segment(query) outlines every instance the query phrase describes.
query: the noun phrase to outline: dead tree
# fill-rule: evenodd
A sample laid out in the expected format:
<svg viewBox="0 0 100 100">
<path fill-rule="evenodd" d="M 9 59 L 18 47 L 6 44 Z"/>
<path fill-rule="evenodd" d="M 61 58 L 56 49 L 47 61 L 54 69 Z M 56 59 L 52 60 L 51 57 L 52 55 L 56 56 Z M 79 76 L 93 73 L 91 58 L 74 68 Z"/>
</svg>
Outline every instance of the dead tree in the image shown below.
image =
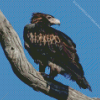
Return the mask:
<svg viewBox="0 0 100 100">
<path fill-rule="evenodd" d="M 23 50 L 22 45 L 19 38 L 17 34 L 14 30 L 13 28 L 5 17 L 1 11 L 0 12 L 0 42 L 5 54 L 11 65 L 14 73 L 15 73 L 18 78 L 31 87 L 35 90 L 38 91 L 45 93 L 45 94 L 53 97 L 59 100 L 100 100 L 100 99 L 92 98 L 88 97 L 81 93 L 73 89 L 58 82 L 53 80 L 51 81 L 48 80 L 48 76 L 44 74 L 45 75 L 38 74 L 40 73 L 36 71 L 32 65 L 28 62 L 26 58 Z"/>
</svg>

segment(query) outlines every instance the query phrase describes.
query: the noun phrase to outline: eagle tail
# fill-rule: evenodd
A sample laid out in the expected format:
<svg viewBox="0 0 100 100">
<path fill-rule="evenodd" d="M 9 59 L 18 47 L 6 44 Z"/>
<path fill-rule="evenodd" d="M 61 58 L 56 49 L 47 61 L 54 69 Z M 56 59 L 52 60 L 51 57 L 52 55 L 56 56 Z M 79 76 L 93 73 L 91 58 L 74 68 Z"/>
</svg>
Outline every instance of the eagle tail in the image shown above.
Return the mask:
<svg viewBox="0 0 100 100">
<path fill-rule="evenodd" d="M 80 86 L 78 87 L 85 89 L 89 89 L 92 93 L 92 90 L 89 84 L 85 78 L 84 76 L 81 76 L 77 74 L 76 75 L 74 74 L 75 75 L 69 74 L 69 75 L 65 73 L 63 73 L 61 74 L 67 78 L 70 78 L 71 80 L 76 81 L 76 83 Z"/>
<path fill-rule="evenodd" d="M 90 86 L 85 77 L 83 77 L 78 79 L 77 78 L 76 82 L 79 86 L 81 89 L 81 87 L 85 89 L 87 88 L 88 89 L 92 92 L 92 90 Z"/>
</svg>

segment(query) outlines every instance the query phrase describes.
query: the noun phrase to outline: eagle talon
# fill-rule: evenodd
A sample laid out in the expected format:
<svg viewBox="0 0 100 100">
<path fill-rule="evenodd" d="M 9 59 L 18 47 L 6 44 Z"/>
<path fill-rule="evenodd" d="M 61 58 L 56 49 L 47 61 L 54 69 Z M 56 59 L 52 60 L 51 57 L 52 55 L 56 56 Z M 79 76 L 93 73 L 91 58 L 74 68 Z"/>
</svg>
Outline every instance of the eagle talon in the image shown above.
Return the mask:
<svg viewBox="0 0 100 100">
<path fill-rule="evenodd" d="M 49 75 L 49 79 L 54 80 L 54 76 Z"/>
<path fill-rule="evenodd" d="M 44 73 L 46 72 L 38 72 L 45 78 L 49 78 L 49 75 L 47 74 Z"/>
<path fill-rule="evenodd" d="M 47 78 L 53 80 L 54 78 L 55 77 L 47 74 L 44 73 L 46 72 L 39 72 L 39 74 L 40 74 L 45 78 Z"/>
<path fill-rule="evenodd" d="M 46 74 L 43 72 L 39 72 L 37 73 L 43 76 Z"/>
</svg>

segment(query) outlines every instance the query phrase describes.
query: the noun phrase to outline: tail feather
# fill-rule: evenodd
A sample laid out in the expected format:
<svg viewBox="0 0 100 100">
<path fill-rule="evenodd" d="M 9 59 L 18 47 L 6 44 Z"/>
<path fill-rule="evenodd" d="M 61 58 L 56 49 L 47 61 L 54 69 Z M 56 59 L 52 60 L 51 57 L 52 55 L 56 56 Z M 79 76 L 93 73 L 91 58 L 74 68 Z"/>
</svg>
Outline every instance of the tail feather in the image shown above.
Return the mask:
<svg viewBox="0 0 100 100">
<path fill-rule="evenodd" d="M 65 73 L 62 73 L 62 76 L 63 74 L 66 78 L 70 78 L 71 80 L 76 81 L 76 83 L 80 86 L 78 87 L 85 89 L 89 89 L 92 93 L 92 91 L 91 87 L 87 81 L 84 76 L 82 77 L 79 75 L 78 74 L 74 75 L 71 74 L 69 75 Z M 68 76 L 69 76 L 70 77 L 68 77 Z"/>
<path fill-rule="evenodd" d="M 92 93 L 92 90 L 89 84 L 85 78 L 86 77 L 82 77 L 82 78 L 76 80 L 76 82 L 80 87 L 81 89 L 81 87 L 85 89 L 89 89 Z"/>
</svg>

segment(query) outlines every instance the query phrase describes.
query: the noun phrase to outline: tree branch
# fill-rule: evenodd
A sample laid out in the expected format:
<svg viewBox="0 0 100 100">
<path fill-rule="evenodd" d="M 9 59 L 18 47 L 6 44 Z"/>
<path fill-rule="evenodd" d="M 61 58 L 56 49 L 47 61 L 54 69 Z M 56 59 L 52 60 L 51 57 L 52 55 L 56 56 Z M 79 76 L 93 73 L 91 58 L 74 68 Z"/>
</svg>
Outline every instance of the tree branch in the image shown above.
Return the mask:
<svg viewBox="0 0 100 100">
<path fill-rule="evenodd" d="M 44 75 L 39 74 L 39 72 L 37 72 L 34 68 L 27 60 L 24 53 L 20 40 L 17 34 L 14 30 L 13 28 L 2 13 L 0 10 L 0 39 L 1 45 L 7 58 L 9 61 L 15 74 L 16 74 L 19 79 L 20 79 L 25 83 L 34 89 L 34 90 L 43 92 L 44 93 L 47 95 L 51 96 L 59 100 L 95 100 L 93 99 L 88 97 L 77 91 L 54 80 L 49 80 L 47 76 L 47 75 L 44 74 Z M 100 100 L 99 98 L 98 100 Z"/>
</svg>

